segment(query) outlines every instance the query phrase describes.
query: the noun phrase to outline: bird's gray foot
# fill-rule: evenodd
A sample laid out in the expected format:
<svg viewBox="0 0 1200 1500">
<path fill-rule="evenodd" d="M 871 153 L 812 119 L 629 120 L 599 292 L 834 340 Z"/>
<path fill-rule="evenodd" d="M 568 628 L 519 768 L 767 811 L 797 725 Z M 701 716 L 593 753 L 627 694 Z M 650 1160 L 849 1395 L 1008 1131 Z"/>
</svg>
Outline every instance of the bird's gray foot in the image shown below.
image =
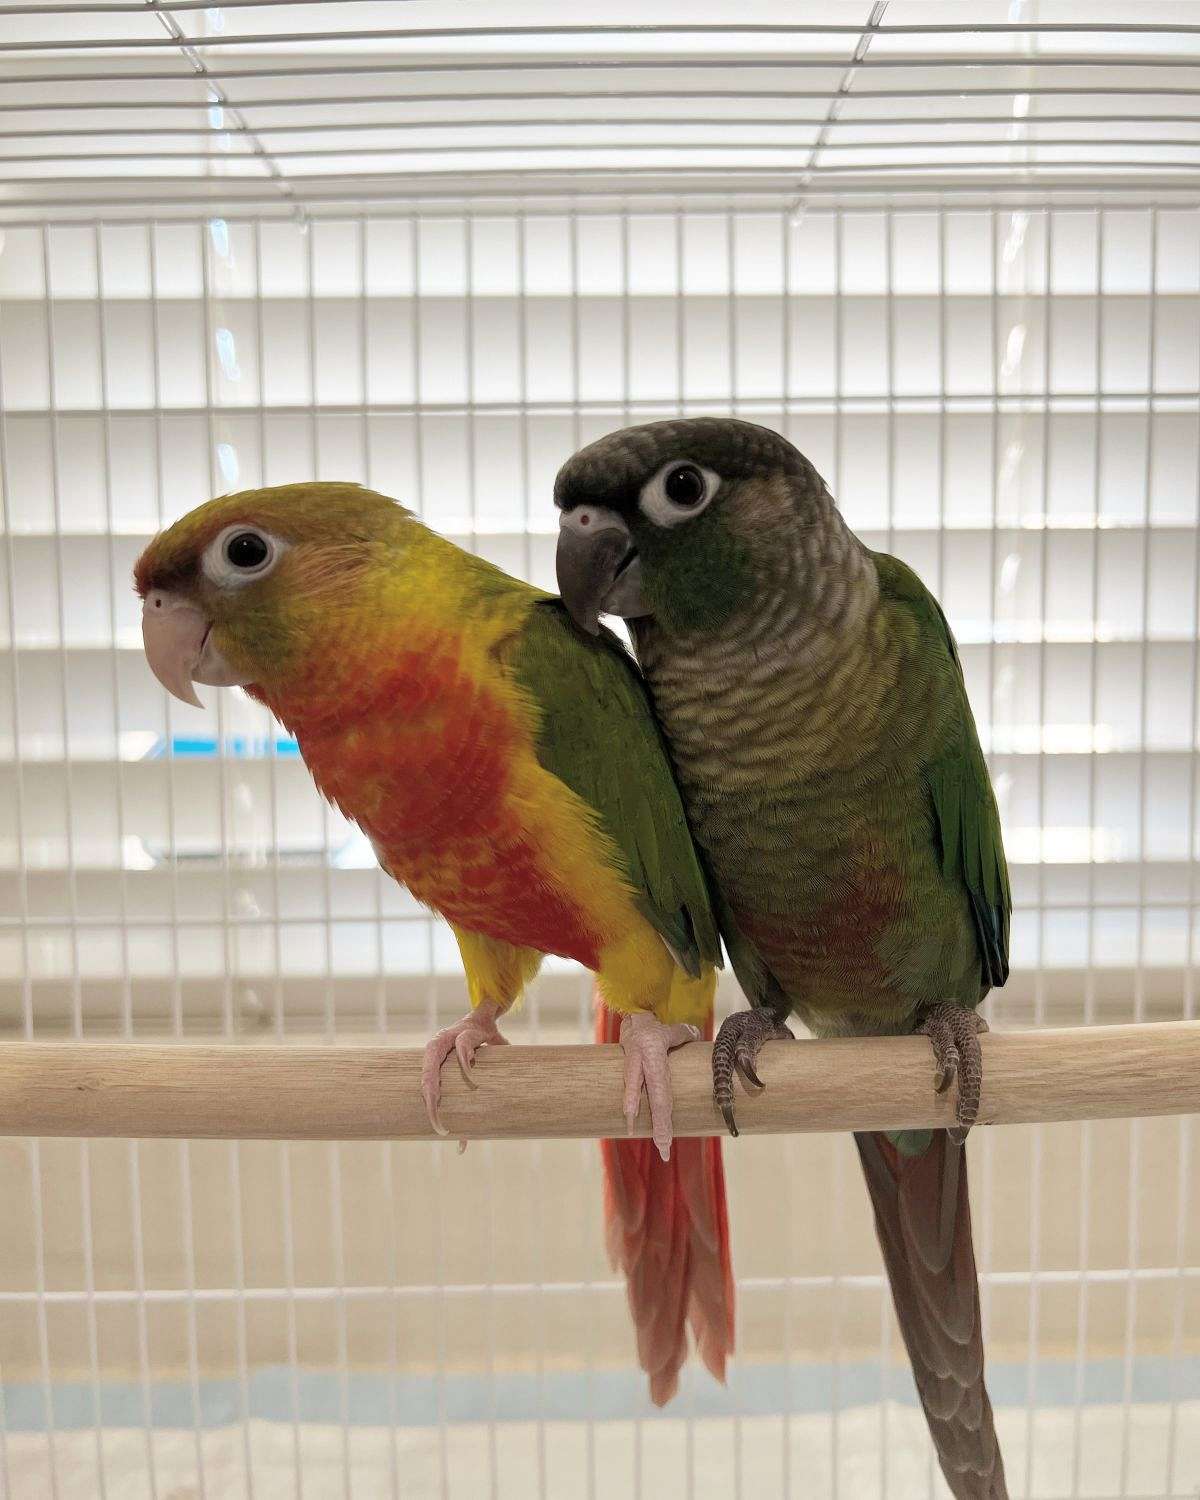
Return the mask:
<svg viewBox="0 0 1200 1500">
<path fill-rule="evenodd" d="M 917 1030 L 930 1038 L 936 1060 L 935 1091 L 943 1093 L 957 1080 L 956 1125 L 948 1131 L 952 1139 L 961 1144 L 978 1117 L 982 1076 L 982 1055 L 978 1036 L 989 1030 L 986 1021 L 973 1010 L 948 1002 L 932 1007 Z"/>
<path fill-rule="evenodd" d="M 712 1061 L 714 1099 L 725 1120 L 731 1135 L 735 1137 L 739 1134 L 733 1110 L 733 1075 L 735 1068 L 747 1089 L 757 1092 L 765 1088 L 754 1067 L 758 1053 L 767 1041 L 777 1039 L 795 1039 L 788 1028 L 769 1008 L 759 1007 L 733 1013 L 722 1023 L 713 1046 Z"/>
</svg>

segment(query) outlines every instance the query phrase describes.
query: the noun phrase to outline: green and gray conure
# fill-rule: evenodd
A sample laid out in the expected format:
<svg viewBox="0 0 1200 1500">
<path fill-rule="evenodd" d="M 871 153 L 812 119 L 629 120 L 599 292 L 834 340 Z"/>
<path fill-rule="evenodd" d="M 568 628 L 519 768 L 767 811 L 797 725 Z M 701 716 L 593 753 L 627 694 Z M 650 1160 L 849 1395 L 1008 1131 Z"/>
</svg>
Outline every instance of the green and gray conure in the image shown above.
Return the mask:
<svg viewBox="0 0 1200 1500">
<path fill-rule="evenodd" d="M 731 962 L 753 1008 L 729 1017 L 714 1046 L 714 1089 L 734 1134 L 733 1073 L 756 1088 L 755 1055 L 793 1013 L 819 1036 L 926 1032 L 934 1047 L 938 1088 L 957 1082 L 957 1130 L 857 1136 L 899 1321 L 944 1474 L 957 1500 L 1004 1500 L 1007 1492 L 986 1389 L 963 1140 L 978 1110 L 981 1069 L 976 1006 L 1007 978 L 1011 899 L 997 810 L 951 632 L 936 601 L 909 566 L 867 547 L 849 530 L 815 468 L 784 437 L 751 423 L 716 418 L 657 422 L 612 434 L 577 453 L 558 475 L 560 590 L 577 623 L 593 631 L 602 612 L 626 618 L 673 757 L 694 835 L 715 877 Z"/>
</svg>

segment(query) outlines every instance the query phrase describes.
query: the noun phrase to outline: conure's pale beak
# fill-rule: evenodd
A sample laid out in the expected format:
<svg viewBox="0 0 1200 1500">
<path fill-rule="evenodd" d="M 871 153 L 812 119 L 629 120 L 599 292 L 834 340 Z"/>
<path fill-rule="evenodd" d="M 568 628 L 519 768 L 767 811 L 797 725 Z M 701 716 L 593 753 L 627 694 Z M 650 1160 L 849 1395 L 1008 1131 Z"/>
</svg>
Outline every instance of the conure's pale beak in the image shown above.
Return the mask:
<svg viewBox="0 0 1200 1500">
<path fill-rule="evenodd" d="M 157 679 L 177 699 L 192 706 L 204 707 L 194 689 L 193 682 L 219 686 L 241 685 L 248 680 L 231 668 L 211 638 L 212 622 L 194 605 L 166 591 L 153 589 L 144 599 L 142 622 L 144 649 L 149 666 Z"/>
<path fill-rule="evenodd" d="M 599 614 L 608 613 L 631 619 L 651 613 L 643 598 L 640 560 L 625 520 L 610 508 L 584 505 L 562 513 L 556 559 L 557 582 L 563 601 L 575 622 L 588 633 L 599 634 Z"/>
</svg>

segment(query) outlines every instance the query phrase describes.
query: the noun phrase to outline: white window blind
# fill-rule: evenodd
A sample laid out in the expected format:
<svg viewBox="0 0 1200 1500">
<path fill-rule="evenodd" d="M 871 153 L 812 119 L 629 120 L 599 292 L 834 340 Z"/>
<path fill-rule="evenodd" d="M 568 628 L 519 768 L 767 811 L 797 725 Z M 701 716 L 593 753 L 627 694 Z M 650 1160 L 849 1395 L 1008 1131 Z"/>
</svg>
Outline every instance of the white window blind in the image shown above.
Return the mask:
<svg viewBox="0 0 1200 1500">
<path fill-rule="evenodd" d="M 959 639 L 979 728 L 995 773 L 1016 887 L 1016 966 L 1077 997 L 1081 971 L 1095 1005 L 1107 971 L 1137 971 L 1149 1004 L 1178 1012 L 1194 947 L 1198 405 L 1200 401 L 1200 214 L 1191 208 L 445 213 L 297 223 L 251 220 L 8 226 L 0 259 L 0 368 L 5 509 L 0 724 L 0 1006 L 11 1021 L 30 998 L 37 1023 L 62 1021 L 87 986 L 86 1020 L 162 1003 L 164 978 L 186 987 L 188 1018 L 264 1005 L 264 983 L 304 1013 L 335 977 L 339 1010 L 375 1015 L 380 974 L 399 982 L 457 968 L 447 936 L 377 872 L 357 832 L 322 807 L 292 746 L 243 695 L 210 693 L 204 712 L 169 703 L 144 666 L 129 568 L 150 534 L 213 492 L 313 477 L 360 479 L 415 506 L 431 525 L 536 583 L 553 587 L 552 475 L 574 446 L 624 423 L 675 413 L 734 412 L 785 431 L 816 463 L 863 540 L 904 556 L 940 595 Z"/>
</svg>

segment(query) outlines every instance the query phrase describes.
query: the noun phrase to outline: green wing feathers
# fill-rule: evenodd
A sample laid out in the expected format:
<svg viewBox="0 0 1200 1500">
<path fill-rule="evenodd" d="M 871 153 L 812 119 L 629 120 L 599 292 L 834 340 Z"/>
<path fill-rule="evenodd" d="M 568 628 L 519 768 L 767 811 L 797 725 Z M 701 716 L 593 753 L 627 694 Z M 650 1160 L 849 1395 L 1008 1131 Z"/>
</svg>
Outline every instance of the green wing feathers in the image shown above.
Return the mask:
<svg viewBox="0 0 1200 1500">
<path fill-rule="evenodd" d="M 1003 986 L 1009 975 L 1009 941 L 1012 900 L 998 810 L 969 702 L 961 664 L 954 638 L 940 605 L 912 570 L 895 558 L 874 553 L 883 592 L 901 601 L 914 613 L 933 650 L 940 648 L 948 655 L 947 683 L 957 699 L 945 742 L 926 770 L 944 878 L 962 882 L 966 889 L 980 955 L 982 984 L 986 988 Z"/>
<path fill-rule="evenodd" d="M 996 805 L 983 767 L 983 781 L 975 767 L 942 762 L 930 768 L 928 777 L 940 845 L 943 875 L 948 879 L 960 878 L 966 887 L 981 958 L 982 982 L 987 987 L 1001 987 L 1008 979 L 1011 897 Z"/>
<path fill-rule="evenodd" d="M 606 630 L 593 638 L 576 628 L 558 599 L 543 598 L 534 605 L 513 648 L 512 662 L 517 680 L 539 709 L 538 755 L 542 765 L 591 806 L 621 855 L 640 909 L 669 945 L 686 972 L 697 977 L 703 964 L 720 964 L 720 942 L 705 874 L 692 840 L 666 746 L 637 666 L 616 637 Z"/>
</svg>

